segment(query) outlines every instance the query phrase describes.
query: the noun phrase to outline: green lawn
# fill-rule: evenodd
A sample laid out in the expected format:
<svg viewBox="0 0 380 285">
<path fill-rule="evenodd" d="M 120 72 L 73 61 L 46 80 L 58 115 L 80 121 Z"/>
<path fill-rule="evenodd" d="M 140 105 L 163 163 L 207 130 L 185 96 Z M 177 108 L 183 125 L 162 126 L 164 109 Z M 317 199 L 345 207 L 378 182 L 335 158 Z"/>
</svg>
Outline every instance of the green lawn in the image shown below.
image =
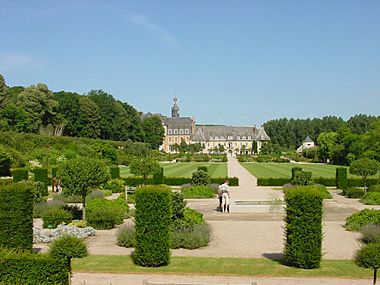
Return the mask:
<svg viewBox="0 0 380 285">
<path fill-rule="evenodd" d="M 331 165 L 325 164 L 302 164 L 278 163 L 262 163 L 250 162 L 240 163 L 256 177 L 259 178 L 289 178 L 291 175 L 291 169 L 294 167 L 301 167 L 305 171 L 311 171 L 314 177 L 335 178 L 335 169 L 342 166 Z M 359 178 L 360 177 L 347 174 L 351 177 Z"/>
<path fill-rule="evenodd" d="M 371 278 L 372 270 L 358 267 L 354 262 L 346 260 L 328 260 L 322 261 L 320 269 L 299 269 L 290 267 L 283 265 L 280 261 L 266 258 L 220 258 L 196 257 L 171 257 L 171 263 L 167 266 L 150 268 L 137 266 L 133 262 L 131 256 L 96 256 L 92 255 L 85 258 L 73 260 L 73 272 L 80 272 L 127 273 L 151 273 L 186 274 L 249 275 L 281 277 L 295 276 L 310 277 L 340 277 L 363 278 Z"/>
<path fill-rule="evenodd" d="M 211 177 L 215 178 L 218 177 L 227 177 L 227 164 L 223 162 L 180 162 L 178 163 L 162 163 L 161 165 L 164 170 L 164 175 L 167 177 L 192 177 L 192 173 L 196 170 L 198 166 L 204 165 L 208 167 L 208 171 Z M 125 177 L 132 176 L 129 167 L 120 167 L 120 173 L 121 177 Z"/>
</svg>

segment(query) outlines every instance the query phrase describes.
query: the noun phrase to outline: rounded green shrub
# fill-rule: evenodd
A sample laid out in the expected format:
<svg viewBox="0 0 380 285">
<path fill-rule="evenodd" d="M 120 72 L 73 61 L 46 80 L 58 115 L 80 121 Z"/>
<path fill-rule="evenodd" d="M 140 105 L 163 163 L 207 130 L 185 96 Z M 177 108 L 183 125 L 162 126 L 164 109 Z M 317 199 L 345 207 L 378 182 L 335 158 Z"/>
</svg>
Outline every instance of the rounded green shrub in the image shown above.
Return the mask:
<svg viewBox="0 0 380 285">
<path fill-rule="evenodd" d="M 172 192 L 172 220 L 183 218 L 187 202 L 184 199 L 184 197 L 182 193 L 178 192 Z"/>
<path fill-rule="evenodd" d="M 104 184 L 103 189 L 106 190 L 111 190 L 113 194 L 114 193 L 120 193 L 125 191 L 124 184 L 124 180 L 120 179 L 113 179 Z"/>
<path fill-rule="evenodd" d="M 364 190 L 362 188 L 356 187 L 351 187 L 345 190 L 345 195 L 349 198 L 362 198 L 365 194 Z"/>
<path fill-rule="evenodd" d="M 197 185 L 208 185 L 210 182 L 210 177 L 208 173 L 202 170 L 198 170 L 194 172 L 193 171 L 192 178 L 192 184 Z"/>
<path fill-rule="evenodd" d="M 50 256 L 56 259 L 61 259 L 65 260 L 69 258 L 81 258 L 87 256 L 88 254 L 87 246 L 83 240 L 77 237 L 65 235 L 55 240 L 50 244 L 49 251 Z"/>
<path fill-rule="evenodd" d="M 346 222 L 344 227 L 349 231 L 360 231 L 362 227 L 370 223 L 380 224 L 380 210 L 369 209 L 365 209 L 361 211 L 354 213 L 350 216 L 346 218 Z"/>
<path fill-rule="evenodd" d="M 380 267 L 380 243 L 370 243 L 370 244 L 363 246 L 356 254 L 355 259 L 355 263 L 360 266 L 365 268 L 369 268 L 376 269 Z"/>
<path fill-rule="evenodd" d="M 368 205 L 380 205 L 380 192 L 369 192 L 363 196 L 360 201 L 360 202 L 365 204 Z"/>
<path fill-rule="evenodd" d="M 182 193 L 186 199 L 198 199 L 211 198 L 215 197 L 215 194 L 213 189 L 208 186 L 198 185 L 200 186 L 194 186 L 190 188 L 184 188 L 182 191 Z"/>
<path fill-rule="evenodd" d="M 170 239 L 169 235 L 172 213 L 172 198 L 170 189 L 166 186 L 144 186 L 136 190 L 136 212 L 135 216 L 136 234 L 136 244 L 134 258 L 136 264 L 143 266 L 148 266 L 155 267 L 169 264 L 170 258 Z"/>
<path fill-rule="evenodd" d="M 71 213 L 61 208 L 52 208 L 47 211 L 42 215 L 43 223 L 43 228 L 48 228 L 49 226 L 53 228 L 55 228 L 62 223 L 68 224 L 72 221 L 73 217 Z"/>
</svg>

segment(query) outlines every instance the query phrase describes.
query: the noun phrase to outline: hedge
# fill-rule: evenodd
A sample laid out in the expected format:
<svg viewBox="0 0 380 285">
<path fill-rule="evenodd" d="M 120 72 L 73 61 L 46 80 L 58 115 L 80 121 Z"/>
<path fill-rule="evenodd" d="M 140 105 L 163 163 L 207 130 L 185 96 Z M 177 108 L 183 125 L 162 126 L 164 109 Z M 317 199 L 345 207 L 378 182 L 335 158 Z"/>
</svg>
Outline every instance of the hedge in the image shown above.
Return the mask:
<svg viewBox="0 0 380 285">
<path fill-rule="evenodd" d="M 69 284 L 69 276 L 68 274 L 69 270 L 64 260 L 57 260 L 52 258 L 46 254 L 17 253 L 13 251 L 0 250 L 0 284 L 5 285 L 54 285 L 58 284 L 63 285 Z"/>
<path fill-rule="evenodd" d="M 297 171 L 298 172 L 304 170 L 300 167 L 293 167 L 291 170 L 291 180 L 294 180 L 295 179 L 295 175 Z"/>
<path fill-rule="evenodd" d="M 110 170 L 111 179 L 119 179 L 120 177 L 120 168 L 117 166 L 112 166 L 111 165 Z"/>
<path fill-rule="evenodd" d="M 5 179 L 0 179 L 0 187 L 12 184 L 13 183 L 13 179 L 9 178 Z"/>
<path fill-rule="evenodd" d="M 170 230 L 172 210 L 172 198 L 170 188 L 165 186 L 144 186 L 136 190 L 136 212 L 135 216 L 136 234 L 136 244 L 134 258 L 136 264 L 143 266 L 150 266 L 155 267 L 169 264 L 170 258 Z"/>
<path fill-rule="evenodd" d="M 291 183 L 291 178 L 257 178 L 257 185 L 260 186 L 283 186 L 284 184 Z M 316 177 L 312 179 L 315 183 L 324 185 L 325 186 L 336 186 L 336 179 L 334 178 Z M 358 179 L 354 178 L 356 179 L 348 179 L 348 186 L 362 186 L 362 179 Z M 377 179 L 368 179 L 367 181 L 368 185 L 377 183 Z"/>
<path fill-rule="evenodd" d="M 180 177 L 165 177 L 162 183 L 171 186 L 179 186 L 185 184 L 191 184 L 192 182 L 192 178 Z M 239 178 L 235 177 L 220 177 L 216 178 L 211 178 L 210 181 L 211 184 L 215 183 L 218 184 L 223 184 L 225 180 L 229 180 L 229 186 L 238 186 L 239 184 Z M 124 178 L 125 184 L 129 186 L 136 186 L 143 185 L 145 180 L 141 177 L 126 177 L 128 178 Z M 155 183 L 154 182 L 152 178 L 148 178 L 147 181 L 147 185 L 151 185 Z M 281 186 L 285 184 L 284 182 Z"/>
<path fill-rule="evenodd" d="M 291 178 L 274 178 L 270 177 L 272 178 L 257 178 L 257 185 L 260 186 L 283 186 L 284 184 L 291 183 Z"/>
<path fill-rule="evenodd" d="M 286 238 L 284 250 L 284 256 L 288 264 L 295 267 L 304 268 L 317 268 L 319 267 L 322 255 L 322 226 L 323 204 L 323 199 L 319 191 L 310 187 L 300 187 L 290 188 L 285 191 L 286 212 L 286 216 L 285 220 L 286 224 L 285 229 Z"/>
<path fill-rule="evenodd" d="M 33 191 L 33 185 L 25 183 L 14 183 L 7 186 L 2 186 L 0 189 L 0 247 L 9 248 L 17 248 L 27 250 L 32 250 L 33 240 L 33 202 L 34 198 Z"/>
<path fill-rule="evenodd" d="M 49 185 L 51 181 L 49 177 L 48 176 L 48 169 L 46 168 L 36 168 L 33 170 L 34 174 L 34 181 L 37 182 L 42 182 L 48 185 Z"/>
<path fill-rule="evenodd" d="M 348 184 L 347 173 L 347 168 L 341 167 L 337 168 L 336 169 L 336 188 L 339 189 L 343 189 L 341 190 L 347 189 Z"/>
<path fill-rule="evenodd" d="M 348 181 L 348 187 L 363 187 L 363 180 L 359 178 L 349 178 Z M 366 186 L 374 185 L 378 183 L 378 179 L 367 179 L 366 182 Z"/>
<path fill-rule="evenodd" d="M 28 170 L 24 168 L 14 168 L 16 169 L 12 169 L 12 173 L 13 179 L 14 182 L 18 182 L 24 180 L 28 180 Z"/>
</svg>

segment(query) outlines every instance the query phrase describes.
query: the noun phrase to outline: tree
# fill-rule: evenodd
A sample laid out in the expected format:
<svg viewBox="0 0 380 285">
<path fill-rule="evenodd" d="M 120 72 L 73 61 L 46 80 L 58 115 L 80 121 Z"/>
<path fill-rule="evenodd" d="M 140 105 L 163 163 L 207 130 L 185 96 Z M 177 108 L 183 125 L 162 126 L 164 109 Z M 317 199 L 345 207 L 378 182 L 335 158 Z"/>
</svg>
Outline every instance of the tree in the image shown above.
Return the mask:
<svg viewBox="0 0 380 285">
<path fill-rule="evenodd" d="M 58 106 L 58 102 L 53 99 L 53 95 L 52 93 L 45 84 L 39 83 L 39 84 L 31 86 L 22 91 L 19 95 L 17 99 L 17 105 L 25 110 L 29 118 L 28 122 L 27 131 L 37 133 L 41 126 L 46 126 L 51 123 L 54 124 L 54 120 L 56 115 L 56 107 Z"/>
<path fill-rule="evenodd" d="M 140 116 L 136 109 L 130 105 L 126 103 L 121 103 L 127 114 L 130 124 L 127 128 L 128 134 L 128 139 L 129 139 L 136 142 L 143 142 L 144 140 L 144 132 L 143 130 L 141 121 Z"/>
<path fill-rule="evenodd" d="M 347 126 L 350 128 L 353 133 L 359 134 L 363 134 L 369 131 L 371 126 L 377 119 L 375 116 L 369 116 L 365 114 L 358 114 L 360 115 L 351 116 L 347 122 Z"/>
<path fill-rule="evenodd" d="M 160 164 L 155 160 L 145 157 L 147 158 L 136 159 L 132 161 L 130 165 L 130 169 L 131 173 L 138 176 L 142 176 L 144 180 L 144 184 L 148 183 L 147 182 L 147 176 L 152 175 L 156 172 L 160 170 Z"/>
<path fill-rule="evenodd" d="M 319 156 L 322 161 L 325 162 L 329 159 L 330 160 L 332 156 L 333 150 L 333 148 L 335 145 L 337 137 L 337 133 L 335 132 L 323 132 L 325 133 L 321 133 L 318 137 L 317 142 L 319 149 Z"/>
<path fill-rule="evenodd" d="M 62 182 L 63 191 L 67 194 L 77 194 L 82 197 L 83 209 L 83 220 L 85 217 L 86 197 L 90 189 L 92 189 L 109 180 L 110 179 L 110 175 L 108 167 L 102 162 L 98 160 L 91 158 L 82 157 L 66 161 L 59 169 L 57 173 L 57 176 Z"/>
<path fill-rule="evenodd" d="M 93 138 L 99 138 L 101 134 L 100 125 L 101 118 L 98 107 L 95 103 L 86 96 L 79 97 L 79 121 L 80 123 L 78 131 L 78 135 L 82 137 Z"/>
<path fill-rule="evenodd" d="M 87 256 L 88 252 L 86 244 L 79 238 L 74 236 L 65 235 L 60 238 L 53 241 L 50 246 L 49 251 L 50 256 L 56 259 L 62 260 L 63 259 L 67 260 L 69 271 L 69 283 L 70 285 L 71 273 L 71 258 L 82 258 Z"/>
<path fill-rule="evenodd" d="M 370 268 L 374 270 L 373 280 L 373 284 L 375 285 L 376 284 L 377 274 L 377 270 L 380 266 L 380 243 L 371 243 L 361 248 L 356 254 L 355 258 L 355 263 L 361 267 L 368 268 Z"/>
<path fill-rule="evenodd" d="M 28 128 L 30 124 L 30 120 L 26 111 L 22 108 L 17 106 L 13 103 L 10 103 L 0 110 L 0 129 L 4 131 L 27 132 Z"/>
<path fill-rule="evenodd" d="M 365 192 L 366 192 L 366 181 L 368 177 L 368 176 L 375 175 L 379 169 L 379 165 L 377 161 L 366 158 L 362 158 L 357 160 L 356 160 L 351 163 L 349 170 L 350 173 L 356 175 L 361 176 L 362 178 L 363 183 Z"/>
<path fill-rule="evenodd" d="M 142 123 L 142 125 L 144 132 L 144 141 L 149 144 L 152 149 L 159 149 L 163 142 L 164 141 L 165 131 L 160 118 L 157 116 L 153 116 L 151 117 L 145 118 Z"/>
<path fill-rule="evenodd" d="M 8 88 L 5 82 L 5 81 L 4 77 L 0 74 L 0 107 L 4 107 L 6 105 L 8 98 Z"/>
</svg>

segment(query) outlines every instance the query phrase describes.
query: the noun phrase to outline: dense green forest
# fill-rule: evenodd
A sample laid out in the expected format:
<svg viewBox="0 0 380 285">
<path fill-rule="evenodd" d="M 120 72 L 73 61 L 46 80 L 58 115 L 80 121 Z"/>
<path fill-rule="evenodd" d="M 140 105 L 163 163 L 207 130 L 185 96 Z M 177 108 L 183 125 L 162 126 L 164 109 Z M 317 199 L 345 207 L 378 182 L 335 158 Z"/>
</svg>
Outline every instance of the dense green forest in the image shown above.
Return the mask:
<svg viewBox="0 0 380 285">
<path fill-rule="evenodd" d="M 93 90 L 83 95 L 68 91 L 52 92 L 46 84 L 40 83 L 26 87 L 17 86 L 13 87 L 8 87 L 2 75 L 0 73 L 0 131 L 7 131 L 23 133 L 36 133 L 46 135 L 67 136 L 119 141 L 146 142 L 154 149 L 158 149 L 164 139 L 164 130 L 159 117 L 152 117 L 141 120 L 141 114 L 132 106 L 127 103 L 117 100 L 111 95 L 101 90 Z"/>
</svg>

